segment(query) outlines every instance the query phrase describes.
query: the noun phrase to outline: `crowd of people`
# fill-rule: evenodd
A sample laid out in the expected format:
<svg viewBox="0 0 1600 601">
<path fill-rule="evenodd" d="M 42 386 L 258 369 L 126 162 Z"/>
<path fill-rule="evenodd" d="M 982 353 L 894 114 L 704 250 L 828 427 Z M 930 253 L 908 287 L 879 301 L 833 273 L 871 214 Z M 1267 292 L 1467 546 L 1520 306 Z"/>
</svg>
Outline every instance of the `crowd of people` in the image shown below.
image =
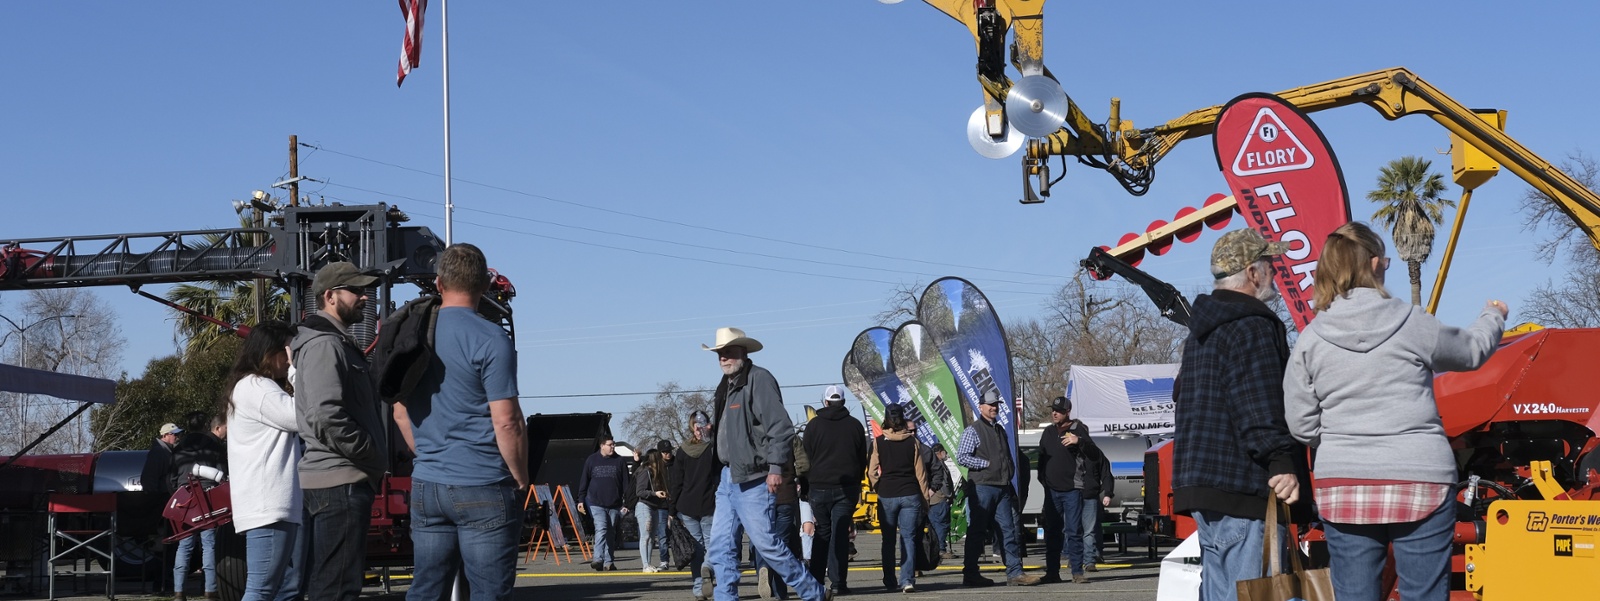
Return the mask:
<svg viewBox="0 0 1600 601">
<path fill-rule="evenodd" d="M 1340 599 L 1374 600 L 1390 545 L 1402 597 L 1422 600 L 1447 598 L 1456 468 L 1432 397 L 1435 372 L 1477 369 L 1493 354 L 1504 324 L 1506 304 L 1492 300 L 1470 328 L 1452 328 L 1383 289 L 1388 260 L 1381 237 L 1360 222 L 1336 229 L 1323 246 L 1315 293 L 1316 319 L 1291 348 L 1283 320 L 1266 303 L 1274 299 L 1274 258 L 1288 250 L 1248 228 L 1227 233 L 1215 244 L 1210 265 L 1216 289 L 1196 298 L 1175 387 L 1174 507 L 1195 520 L 1200 540 L 1205 601 L 1235 599 L 1235 583 L 1265 575 L 1261 553 L 1271 502 L 1302 523 L 1315 511 L 1327 534 L 1334 586 Z M 1098 516 L 1114 495 L 1109 463 L 1065 396 L 1055 399 L 1040 441 L 1036 473 L 997 419 L 1003 399 L 992 389 L 985 392 L 952 457 L 942 445 L 925 446 L 901 406 L 889 405 L 876 437 L 844 407 L 843 392 L 833 385 L 798 439 L 774 374 L 750 360 L 764 345 L 737 328 L 720 328 L 711 346 L 722 372 L 709 411 L 693 412 L 682 445 L 663 439 L 634 461 L 617 454 L 615 440 L 604 439 L 582 469 L 576 505 L 594 524 L 594 570 L 615 570 L 620 519 L 631 512 L 637 524 L 642 572 L 689 567 L 694 599 L 736 600 L 746 541 L 762 597 L 814 601 L 848 594 L 854 517 L 866 487 L 876 493 L 884 589 L 915 593 L 919 559 L 953 559 L 949 522 L 954 500 L 964 499 L 967 518 L 962 585 L 995 586 L 977 567 L 987 544 L 1001 556 L 1007 585 L 1087 581 L 1099 558 Z M 378 280 L 338 261 L 317 272 L 310 289 L 322 308 L 298 326 L 266 322 L 253 329 L 236 359 L 219 410 L 161 426 L 143 478 L 158 493 L 232 481 L 234 525 L 246 543 L 246 600 L 352 600 L 360 595 L 371 506 L 389 462 L 384 408 L 366 356 L 348 332 Z M 415 569 L 408 598 L 436 601 L 461 577 L 477 599 L 507 599 L 513 587 L 527 475 L 527 443 L 518 396 L 514 346 L 504 331 L 475 312 L 489 281 L 484 255 L 472 245 L 455 244 L 440 256 L 427 359 L 413 366 L 410 392 L 391 398 L 394 423 L 414 457 L 410 506 Z M 1045 574 L 1023 573 L 1019 510 L 1030 477 L 1045 489 Z M 183 539 L 172 556 L 174 596 L 183 601 L 192 547 L 201 546 L 206 598 L 217 597 L 214 531 Z M 669 553 L 669 526 L 687 531 L 694 550 Z M 1318 480 L 1309 485 L 1308 448 L 1318 453 Z"/>
</svg>

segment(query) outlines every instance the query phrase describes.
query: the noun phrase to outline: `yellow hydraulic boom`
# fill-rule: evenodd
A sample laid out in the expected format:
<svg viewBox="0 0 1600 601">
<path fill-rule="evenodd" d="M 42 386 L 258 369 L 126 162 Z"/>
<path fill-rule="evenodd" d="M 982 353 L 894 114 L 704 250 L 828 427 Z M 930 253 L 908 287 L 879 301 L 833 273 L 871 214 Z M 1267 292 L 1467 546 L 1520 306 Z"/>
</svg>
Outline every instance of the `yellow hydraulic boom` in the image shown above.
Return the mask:
<svg viewBox="0 0 1600 601">
<path fill-rule="evenodd" d="M 1396 67 L 1278 92 L 1278 96 L 1308 112 L 1365 103 L 1390 120 L 1414 114 L 1427 115 L 1494 162 L 1506 167 L 1538 190 L 1555 200 L 1562 211 L 1580 225 L 1592 244 L 1600 249 L 1600 197 L 1501 131 L 1497 126 L 1404 68 Z M 1155 164 L 1181 141 L 1213 134 L 1222 105 L 1196 110 L 1155 127 L 1141 130 L 1120 117 L 1120 100 L 1112 98 L 1109 121 L 1103 125 L 1092 122 L 1069 96 L 1064 123 L 1056 134 L 1028 140 L 1024 162 L 1025 203 L 1038 202 L 1048 195 L 1049 179 L 1045 161 L 1054 156 L 1072 156 L 1109 172 L 1136 196 L 1146 192 Z M 1008 18 L 1014 33 L 1012 64 L 1025 75 L 1050 73 L 1043 65 L 1042 37 L 1044 0 L 924 0 L 964 24 L 978 41 L 979 80 L 985 94 L 988 132 L 997 138 L 1004 136 L 1004 100 L 1012 84 L 1000 65 L 997 73 L 994 52 L 1003 47 Z M 1032 184 L 1036 179 L 1040 186 L 1040 196 L 1034 196 Z"/>
</svg>

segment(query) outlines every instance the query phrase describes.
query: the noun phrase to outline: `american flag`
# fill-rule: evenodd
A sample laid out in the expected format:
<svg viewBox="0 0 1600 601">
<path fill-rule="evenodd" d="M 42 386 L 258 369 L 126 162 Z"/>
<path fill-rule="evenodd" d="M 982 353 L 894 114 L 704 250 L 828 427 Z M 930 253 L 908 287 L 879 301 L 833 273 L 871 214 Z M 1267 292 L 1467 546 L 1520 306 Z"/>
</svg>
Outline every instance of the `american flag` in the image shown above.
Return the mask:
<svg viewBox="0 0 1600 601">
<path fill-rule="evenodd" d="M 421 49 L 421 40 L 423 28 L 423 19 L 427 4 L 427 0 L 399 0 L 399 4 L 406 21 L 406 27 L 401 57 L 399 61 L 397 77 L 397 87 L 401 85 L 411 69 L 419 65 Z"/>
</svg>

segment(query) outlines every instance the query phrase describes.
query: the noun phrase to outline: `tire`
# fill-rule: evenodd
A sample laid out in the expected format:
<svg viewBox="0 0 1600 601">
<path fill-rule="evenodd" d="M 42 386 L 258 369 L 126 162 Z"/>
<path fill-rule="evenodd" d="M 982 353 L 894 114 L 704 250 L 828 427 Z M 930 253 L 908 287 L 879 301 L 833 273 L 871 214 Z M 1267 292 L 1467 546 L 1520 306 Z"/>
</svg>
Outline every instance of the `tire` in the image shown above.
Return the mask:
<svg viewBox="0 0 1600 601">
<path fill-rule="evenodd" d="M 218 583 L 218 593 L 221 601 L 238 601 L 242 598 L 245 588 L 248 567 L 246 562 L 245 541 L 244 536 L 236 532 L 231 523 L 217 528 L 216 541 L 216 571 Z"/>
</svg>

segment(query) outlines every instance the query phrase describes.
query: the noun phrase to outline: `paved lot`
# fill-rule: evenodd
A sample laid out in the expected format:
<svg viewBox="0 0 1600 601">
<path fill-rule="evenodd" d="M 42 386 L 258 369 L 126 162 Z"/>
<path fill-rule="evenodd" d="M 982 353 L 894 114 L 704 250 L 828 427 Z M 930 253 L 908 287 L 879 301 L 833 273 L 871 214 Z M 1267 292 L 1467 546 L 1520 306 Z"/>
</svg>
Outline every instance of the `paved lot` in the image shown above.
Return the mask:
<svg viewBox="0 0 1600 601">
<path fill-rule="evenodd" d="M 1127 553 L 1118 554 L 1114 545 L 1107 545 L 1107 560 L 1087 584 L 1062 583 L 1025 587 L 964 588 L 960 584 L 960 558 L 945 561 L 945 566 L 918 579 L 919 592 L 909 595 L 870 586 L 881 582 L 881 569 L 875 560 L 879 552 L 877 534 L 862 536 L 858 541 L 858 557 L 851 570 L 852 598 L 981 599 L 985 601 L 1020 600 L 1043 593 L 1054 598 L 1119 601 L 1150 600 L 1156 596 L 1158 560 L 1147 560 L 1144 547 L 1130 547 Z M 636 550 L 623 550 L 617 565 L 629 571 L 594 572 L 584 563 L 555 565 L 547 556 L 520 566 L 515 601 L 640 600 L 691 601 L 688 572 L 641 573 Z M 364 592 L 368 601 L 401 601 L 407 588 L 407 574 L 395 572 L 388 594 L 373 580 Z M 1042 574 L 1043 546 L 1031 545 L 1024 565 L 1029 573 Z M 753 571 L 746 571 L 741 581 L 741 598 L 758 599 Z M 138 591 L 134 583 L 124 583 L 118 598 L 134 600 L 161 599 Z M 74 590 L 67 584 L 64 598 L 82 601 L 105 598 L 90 590 Z M 1003 581 L 1003 566 L 984 563 L 985 575 Z M 190 591 L 201 588 L 197 575 L 190 580 Z M 85 589 L 103 585 L 97 581 L 81 583 Z M 1160 556 L 1170 548 L 1159 549 Z"/>
</svg>

